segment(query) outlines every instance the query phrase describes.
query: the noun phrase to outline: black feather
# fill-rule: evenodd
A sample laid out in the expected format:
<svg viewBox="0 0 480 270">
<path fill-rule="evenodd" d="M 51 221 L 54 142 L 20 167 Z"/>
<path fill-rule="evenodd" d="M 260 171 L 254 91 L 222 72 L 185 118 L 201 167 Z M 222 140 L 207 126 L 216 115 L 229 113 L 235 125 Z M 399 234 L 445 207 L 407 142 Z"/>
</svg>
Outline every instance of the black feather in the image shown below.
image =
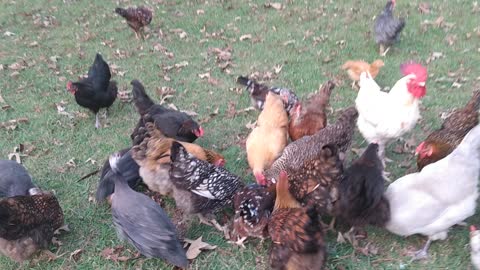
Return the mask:
<svg viewBox="0 0 480 270">
<path fill-rule="evenodd" d="M 378 144 L 370 144 L 360 158 L 355 161 L 346 171 L 344 176 L 340 184 L 340 207 L 339 214 L 345 218 L 352 226 L 362 226 L 367 224 L 378 225 L 382 225 L 388 221 L 389 215 L 378 210 L 384 210 L 389 207 L 381 204 L 385 203 L 383 196 L 385 189 L 384 185 L 385 181 L 383 174 L 383 166 L 378 154 Z"/>
</svg>

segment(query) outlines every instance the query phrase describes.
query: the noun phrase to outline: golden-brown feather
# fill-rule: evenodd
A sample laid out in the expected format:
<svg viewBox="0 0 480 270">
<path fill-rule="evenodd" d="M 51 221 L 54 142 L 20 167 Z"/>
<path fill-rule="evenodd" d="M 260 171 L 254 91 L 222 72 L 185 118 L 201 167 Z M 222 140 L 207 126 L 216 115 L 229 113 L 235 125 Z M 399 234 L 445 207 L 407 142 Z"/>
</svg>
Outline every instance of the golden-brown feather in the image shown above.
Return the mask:
<svg viewBox="0 0 480 270">
<path fill-rule="evenodd" d="M 280 156 L 287 143 L 287 135 L 288 117 L 284 107 L 283 101 L 275 94 L 269 93 L 267 96 L 264 108 L 260 114 L 257 121 L 257 125 L 252 131 L 248 137 L 246 143 L 247 156 L 248 162 L 255 175 L 261 174 L 264 170 L 270 167 L 274 160 Z"/>
</svg>

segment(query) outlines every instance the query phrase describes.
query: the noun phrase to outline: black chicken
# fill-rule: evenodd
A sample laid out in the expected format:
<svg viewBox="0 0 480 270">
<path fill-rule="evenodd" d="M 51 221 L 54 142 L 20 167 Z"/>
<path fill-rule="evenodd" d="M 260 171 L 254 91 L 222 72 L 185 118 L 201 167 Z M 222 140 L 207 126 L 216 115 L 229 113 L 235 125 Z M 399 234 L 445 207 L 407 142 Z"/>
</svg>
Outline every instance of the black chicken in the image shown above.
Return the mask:
<svg viewBox="0 0 480 270">
<path fill-rule="evenodd" d="M 47 249 L 55 231 L 63 225 L 63 212 L 55 196 L 51 193 L 39 191 L 41 193 L 30 196 L 18 196 L 0 199 L 0 252 L 18 262 L 25 261 L 40 249 Z"/>
<path fill-rule="evenodd" d="M 202 127 L 189 116 L 186 113 L 167 108 L 159 104 L 155 104 L 147 94 L 146 94 L 144 86 L 137 80 L 133 80 L 131 83 L 133 87 L 133 101 L 137 111 L 141 117 L 131 135 L 132 141 L 137 144 L 142 141 L 135 138 L 145 132 L 140 132 L 140 130 L 145 127 L 145 122 L 153 122 L 158 129 L 167 137 L 173 138 L 180 141 L 191 142 L 195 141 L 198 137 L 202 137 L 204 134 Z"/>
<path fill-rule="evenodd" d="M 231 173 L 223 167 L 218 167 L 205 161 L 199 160 L 185 150 L 185 149 L 179 142 L 173 142 L 172 144 L 170 157 L 171 161 L 171 167 L 169 172 L 170 178 L 175 187 L 174 192 L 174 197 L 178 208 L 182 209 L 184 213 L 193 214 L 200 214 L 200 220 L 206 224 L 213 225 L 223 232 L 225 228 L 220 226 L 215 219 L 210 218 L 206 221 L 204 215 L 211 214 L 220 209 L 226 206 L 231 205 L 234 194 L 243 184 L 242 180 L 237 176 Z"/>
<path fill-rule="evenodd" d="M 393 16 L 393 11 L 396 4 L 396 0 L 389 0 L 381 14 L 377 17 L 374 23 L 374 30 L 376 43 L 380 46 L 380 54 L 385 56 L 389 49 L 399 38 L 400 33 L 403 29 L 405 25 L 405 19 L 403 18 L 398 19 Z"/>
<path fill-rule="evenodd" d="M 237 83 L 246 86 L 246 90 L 249 92 L 253 106 L 258 110 L 262 110 L 266 99 L 267 94 L 269 91 L 281 96 L 284 102 L 287 113 L 291 112 L 290 111 L 299 100 L 293 91 L 287 88 L 274 87 L 270 87 L 264 84 L 260 84 L 254 80 L 244 76 L 239 76 L 237 79 Z"/>
<path fill-rule="evenodd" d="M 112 194 L 114 193 L 114 188 L 115 186 L 114 181 L 115 175 L 110 166 L 109 160 L 107 160 L 102 168 L 101 172 L 100 181 L 97 190 L 96 195 L 96 199 L 97 203 L 101 203 Z M 139 173 L 139 167 L 134 161 L 131 166 L 127 172 L 124 168 L 123 173 L 126 180 L 131 188 L 135 187 L 140 183 L 141 179 Z M 131 148 L 126 148 L 118 152 L 123 159 L 130 159 L 133 161 L 131 152 Z"/>
<path fill-rule="evenodd" d="M 138 166 L 132 159 L 118 153 L 116 153 L 111 156 L 109 161 L 113 174 L 115 186 L 115 191 L 112 200 L 112 217 L 119 236 L 134 246 L 142 254 L 147 257 L 152 257 L 164 259 L 172 264 L 182 268 L 187 268 L 188 264 L 185 251 L 182 247 L 177 235 L 176 228 L 162 208 L 156 203 L 145 195 L 135 191 L 130 188 L 126 179 L 130 178 L 132 170 Z"/>
<path fill-rule="evenodd" d="M 96 114 L 95 128 L 100 128 L 100 123 L 98 113 L 101 108 L 109 108 L 114 102 L 117 96 L 117 85 L 115 81 L 110 81 L 111 77 L 110 69 L 108 65 L 104 60 L 101 55 L 97 53 L 93 64 L 88 71 L 88 77 L 76 82 L 69 81 L 67 84 L 67 91 L 74 94 L 76 102 L 81 106 L 89 109 Z"/>
<path fill-rule="evenodd" d="M 139 34 L 144 40 L 143 28 L 151 23 L 152 17 L 152 11 L 146 7 L 141 6 L 136 8 L 132 7 L 126 9 L 122 8 L 115 8 L 115 12 L 121 16 L 126 20 L 128 24 L 134 31 L 137 39 L 139 38 Z"/>
<path fill-rule="evenodd" d="M 337 208 L 338 214 L 347 221 L 350 225 L 355 226 L 375 225 L 382 227 L 390 218 L 390 212 L 389 203 L 384 196 L 385 186 L 384 188 L 385 180 L 383 176 L 383 166 L 378 154 L 378 144 L 371 144 L 368 145 L 364 153 L 356 160 L 352 164 L 346 171 L 340 183 L 339 188 L 340 199 Z"/>
<path fill-rule="evenodd" d="M 28 195 L 36 191 L 36 188 L 32 181 L 31 177 L 25 168 L 20 164 L 14 161 L 10 160 L 0 160 L 0 197 L 11 197 L 21 195 Z"/>
</svg>

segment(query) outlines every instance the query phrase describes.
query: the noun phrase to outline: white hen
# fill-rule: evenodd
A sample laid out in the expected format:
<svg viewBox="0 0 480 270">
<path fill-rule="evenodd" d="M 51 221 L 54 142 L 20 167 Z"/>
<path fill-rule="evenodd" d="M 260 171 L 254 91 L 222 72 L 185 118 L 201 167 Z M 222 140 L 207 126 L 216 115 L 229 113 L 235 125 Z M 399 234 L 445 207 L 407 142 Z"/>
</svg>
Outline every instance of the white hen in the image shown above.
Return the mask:
<svg viewBox="0 0 480 270">
<path fill-rule="evenodd" d="M 475 213 L 476 203 L 478 195 L 477 187 L 480 171 L 480 124 L 473 129 L 471 130 L 456 149 L 446 157 L 423 168 L 421 172 L 411 174 L 401 177 L 389 186 L 385 194 L 390 204 L 391 218 L 385 227 L 391 232 L 398 235 L 405 236 L 416 234 L 422 234 L 428 236 L 428 241 L 424 248 L 418 252 L 415 258 L 419 259 L 427 256 L 427 250 L 432 240 L 444 240 L 450 227 L 461 222 Z"/>
<path fill-rule="evenodd" d="M 419 99 L 425 95 L 426 91 L 425 84 L 427 77 L 427 70 L 419 64 L 413 63 L 410 63 L 401 65 L 401 70 L 404 77 L 397 81 L 389 92 L 382 92 L 379 86 L 368 73 L 361 73 L 359 82 L 360 88 L 355 103 L 359 114 L 357 125 L 362 135 L 368 143 L 375 143 L 379 144 L 379 153 L 380 157 L 384 158 L 384 150 L 386 143 L 390 140 L 401 136 L 412 129 L 420 117 L 419 106 Z"/>
</svg>

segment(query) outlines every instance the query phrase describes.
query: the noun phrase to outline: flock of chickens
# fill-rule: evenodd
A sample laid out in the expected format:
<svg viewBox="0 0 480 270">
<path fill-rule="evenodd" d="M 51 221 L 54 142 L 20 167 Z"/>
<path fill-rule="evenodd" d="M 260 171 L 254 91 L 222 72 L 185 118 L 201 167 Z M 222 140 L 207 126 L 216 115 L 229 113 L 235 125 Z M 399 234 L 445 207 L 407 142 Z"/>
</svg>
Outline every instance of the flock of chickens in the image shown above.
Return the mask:
<svg viewBox="0 0 480 270">
<path fill-rule="evenodd" d="M 236 82 L 245 86 L 255 108 L 260 111 L 256 124 L 246 140 L 247 160 L 257 183 L 247 185 L 242 179 L 225 169 L 226 160 L 220 153 L 202 148 L 193 142 L 204 135 L 204 129 L 187 114 L 155 103 L 147 94 L 141 81 L 132 80 L 133 103 L 140 117 L 131 135 L 132 146 L 112 154 L 102 169 L 96 199 L 99 204 L 107 200 L 111 205 L 113 221 L 119 236 L 129 242 L 144 256 L 161 258 L 178 267 L 187 268 L 189 263 L 174 225 L 165 211 L 149 197 L 134 190 L 141 182 L 151 190 L 173 198 L 185 221 L 196 214 L 202 222 L 219 229 L 231 242 L 242 246 L 247 237 L 271 238 L 270 265 L 272 269 L 324 269 L 327 253 L 324 232 L 335 228 L 335 223 L 345 224 L 352 228 L 346 233 L 351 240 L 362 234 L 363 227 L 370 225 L 381 227 L 399 236 L 421 234 L 428 237 L 427 245 L 415 254 L 414 259 L 425 258 L 431 241 L 445 239 L 449 229 L 474 214 L 478 195 L 477 186 L 480 170 L 480 127 L 478 123 L 480 100 L 480 90 L 475 92 L 465 107 L 457 109 L 446 118 L 440 128 L 426 137 L 416 149 L 418 172 L 403 176 L 384 188 L 387 179 L 385 149 L 389 141 L 399 138 L 414 128 L 420 116 L 419 102 L 426 93 L 427 69 L 418 63 L 407 62 L 400 67 L 402 76 L 387 93 L 373 80 L 384 63 L 379 59 L 370 65 L 362 61 L 349 61 L 342 66 L 359 89 L 354 106 L 344 109 L 334 121 L 327 121 L 329 98 L 336 85 L 328 80 L 317 93 L 305 100 L 300 100 L 291 89 L 266 86 L 242 75 Z M 63 211 L 54 195 L 35 186 L 25 168 L 13 161 L 1 160 L 0 198 L 0 252 L 18 262 L 28 259 L 39 249 L 46 250 L 54 234 L 63 224 Z M 85 79 L 67 83 L 67 90 L 74 95 L 76 102 L 96 114 L 96 128 L 101 126 L 98 115 L 100 109 L 110 107 L 116 99 L 117 89 L 108 65 L 98 53 Z M 394 44 L 405 24 L 404 20 L 392 17 L 395 0 L 390 0 L 375 22 L 376 40 L 383 55 Z M 152 12 L 145 8 L 116 9 L 115 12 L 125 17 L 137 36 L 143 36 L 141 29 L 152 20 Z M 361 156 L 346 164 L 356 126 L 368 144 Z M 480 270 L 480 232 L 471 226 L 472 263 Z M 234 217 L 224 225 L 215 220 L 215 214 L 229 207 L 234 207 Z"/>
</svg>

